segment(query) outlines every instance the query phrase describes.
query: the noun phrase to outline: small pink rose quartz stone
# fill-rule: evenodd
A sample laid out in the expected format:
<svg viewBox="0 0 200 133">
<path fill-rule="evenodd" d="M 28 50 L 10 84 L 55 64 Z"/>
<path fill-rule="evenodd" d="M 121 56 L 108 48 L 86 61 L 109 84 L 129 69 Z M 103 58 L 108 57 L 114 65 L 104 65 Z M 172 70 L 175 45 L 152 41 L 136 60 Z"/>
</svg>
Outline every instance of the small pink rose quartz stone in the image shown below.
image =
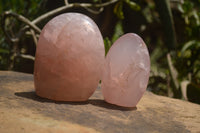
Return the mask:
<svg viewBox="0 0 200 133">
<path fill-rule="evenodd" d="M 105 100 L 109 103 L 121 106 L 128 107 L 135 107 L 141 98 L 146 89 L 148 82 L 150 70 L 150 59 L 147 47 L 146 46 L 142 39 L 137 35 L 132 33 L 128 33 L 119 38 L 112 46 L 109 51 L 106 57 L 105 65 L 102 80 L 102 92 Z"/>
<path fill-rule="evenodd" d="M 65 13 L 54 18 L 47 23 L 41 32 L 37 46 L 35 62 L 34 73 L 34 79 L 36 94 L 42 97 L 58 101 L 84 101 L 88 99 L 93 93 L 97 87 L 100 79 L 102 76 L 102 69 L 104 61 L 105 56 L 104 43 L 99 29 L 93 20 L 86 16 L 82 14 L 76 13 Z"/>
</svg>

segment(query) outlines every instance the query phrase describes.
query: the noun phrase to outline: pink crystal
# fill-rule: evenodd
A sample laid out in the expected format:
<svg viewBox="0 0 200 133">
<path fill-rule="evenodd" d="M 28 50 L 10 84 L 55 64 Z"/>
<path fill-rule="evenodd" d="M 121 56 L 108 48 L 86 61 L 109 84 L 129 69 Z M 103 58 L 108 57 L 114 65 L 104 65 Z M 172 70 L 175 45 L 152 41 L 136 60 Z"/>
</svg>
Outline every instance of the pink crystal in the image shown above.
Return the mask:
<svg viewBox="0 0 200 133">
<path fill-rule="evenodd" d="M 105 65 L 102 80 L 102 91 L 104 98 L 108 103 L 115 104 L 120 106 L 129 107 L 135 107 L 141 98 L 146 89 L 148 82 L 150 70 L 150 60 L 148 50 L 145 44 L 141 38 L 137 35 L 132 33 L 128 33 L 119 38 L 112 46 L 109 51 L 106 57 Z"/>
<path fill-rule="evenodd" d="M 34 79 L 36 94 L 42 97 L 59 101 L 85 101 L 92 95 L 95 90 L 102 75 L 102 68 L 105 56 L 104 47 L 104 43 L 100 32 L 96 24 L 88 17 L 82 14 L 76 13 L 65 13 L 54 18 L 47 23 L 43 29 L 39 38 L 36 53 L 34 73 Z"/>
</svg>

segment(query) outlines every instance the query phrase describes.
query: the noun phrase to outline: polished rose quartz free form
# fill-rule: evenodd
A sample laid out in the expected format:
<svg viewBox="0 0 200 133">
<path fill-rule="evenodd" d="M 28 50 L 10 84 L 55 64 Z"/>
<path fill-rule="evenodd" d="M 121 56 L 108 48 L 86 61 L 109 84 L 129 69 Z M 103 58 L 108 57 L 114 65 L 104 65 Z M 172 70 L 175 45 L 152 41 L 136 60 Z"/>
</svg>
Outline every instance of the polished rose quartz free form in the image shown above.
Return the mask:
<svg viewBox="0 0 200 133">
<path fill-rule="evenodd" d="M 54 18 L 47 23 L 43 29 L 39 38 L 37 46 L 35 62 L 34 75 L 34 80 L 36 92 L 37 95 L 50 99 L 60 101 L 85 101 L 92 95 L 96 88 L 101 77 L 105 53 L 104 50 L 104 45 L 103 41 L 102 36 L 96 24 L 88 17 L 82 14 L 76 13 L 65 13 Z"/>
<path fill-rule="evenodd" d="M 150 60 L 148 50 L 145 44 L 141 38 L 137 35 L 132 33 L 128 33 L 119 38 L 112 46 L 109 51 L 106 57 L 105 66 L 103 74 L 102 83 L 102 90 L 105 101 L 110 102 L 108 103 L 115 104 L 120 106 L 129 107 L 135 107 L 141 98 L 146 89 L 148 82 L 150 70 Z"/>
</svg>

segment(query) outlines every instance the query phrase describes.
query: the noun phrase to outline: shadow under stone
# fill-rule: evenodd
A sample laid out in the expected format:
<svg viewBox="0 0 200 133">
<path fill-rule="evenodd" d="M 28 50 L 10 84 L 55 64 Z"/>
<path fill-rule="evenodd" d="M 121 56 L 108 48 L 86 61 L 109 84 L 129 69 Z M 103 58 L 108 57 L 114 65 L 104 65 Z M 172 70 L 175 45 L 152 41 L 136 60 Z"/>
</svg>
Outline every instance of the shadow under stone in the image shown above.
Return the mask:
<svg viewBox="0 0 200 133">
<path fill-rule="evenodd" d="M 30 91 L 32 92 L 15 92 L 14 94 L 17 96 L 25 98 L 34 100 L 35 101 L 45 103 L 45 102 L 48 103 L 63 104 L 78 105 L 82 105 L 91 104 L 91 105 L 100 107 L 108 109 L 115 110 L 126 111 L 137 110 L 137 107 L 123 107 L 108 103 L 101 99 L 89 99 L 86 101 L 77 102 L 69 101 L 56 101 L 45 98 L 40 97 L 37 95 L 36 95 L 35 91 Z"/>
<path fill-rule="evenodd" d="M 93 105 L 96 106 L 105 108 L 113 110 L 130 111 L 133 110 L 137 110 L 137 107 L 123 107 L 108 103 L 103 100 L 99 99 L 90 99 L 89 98 L 88 103 Z"/>
<path fill-rule="evenodd" d="M 88 103 L 88 101 L 78 102 L 63 101 L 55 101 L 50 99 L 39 97 L 41 96 L 36 95 L 35 91 L 30 91 L 32 92 L 15 92 L 15 95 L 21 97 L 34 100 L 35 101 L 45 103 L 43 102 L 49 103 L 64 104 L 79 105 L 89 104 Z"/>
</svg>

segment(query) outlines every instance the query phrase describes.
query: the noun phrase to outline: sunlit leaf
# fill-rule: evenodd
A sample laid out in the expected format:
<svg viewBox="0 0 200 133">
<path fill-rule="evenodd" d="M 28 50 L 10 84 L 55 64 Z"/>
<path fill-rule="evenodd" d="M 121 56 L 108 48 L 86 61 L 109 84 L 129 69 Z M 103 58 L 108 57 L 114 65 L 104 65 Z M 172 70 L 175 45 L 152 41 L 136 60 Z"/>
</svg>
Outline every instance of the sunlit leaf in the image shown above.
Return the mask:
<svg viewBox="0 0 200 133">
<path fill-rule="evenodd" d="M 174 66 L 172 62 L 171 56 L 168 52 L 167 57 L 167 59 L 169 68 L 173 81 L 174 84 L 177 90 L 178 90 L 179 86 L 178 77 L 178 72 Z"/>
<path fill-rule="evenodd" d="M 134 2 L 129 2 L 129 4 L 128 4 L 130 8 L 136 11 L 139 11 L 141 9 L 139 5 Z"/>
<path fill-rule="evenodd" d="M 183 53 L 188 49 L 195 46 L 198 47 L 200 47 L 200 42 L 197 42 L 196 40 L 192 40 L 186 43 L 185 44 L 181 50 L 182 54 Z"/>
</svg>

